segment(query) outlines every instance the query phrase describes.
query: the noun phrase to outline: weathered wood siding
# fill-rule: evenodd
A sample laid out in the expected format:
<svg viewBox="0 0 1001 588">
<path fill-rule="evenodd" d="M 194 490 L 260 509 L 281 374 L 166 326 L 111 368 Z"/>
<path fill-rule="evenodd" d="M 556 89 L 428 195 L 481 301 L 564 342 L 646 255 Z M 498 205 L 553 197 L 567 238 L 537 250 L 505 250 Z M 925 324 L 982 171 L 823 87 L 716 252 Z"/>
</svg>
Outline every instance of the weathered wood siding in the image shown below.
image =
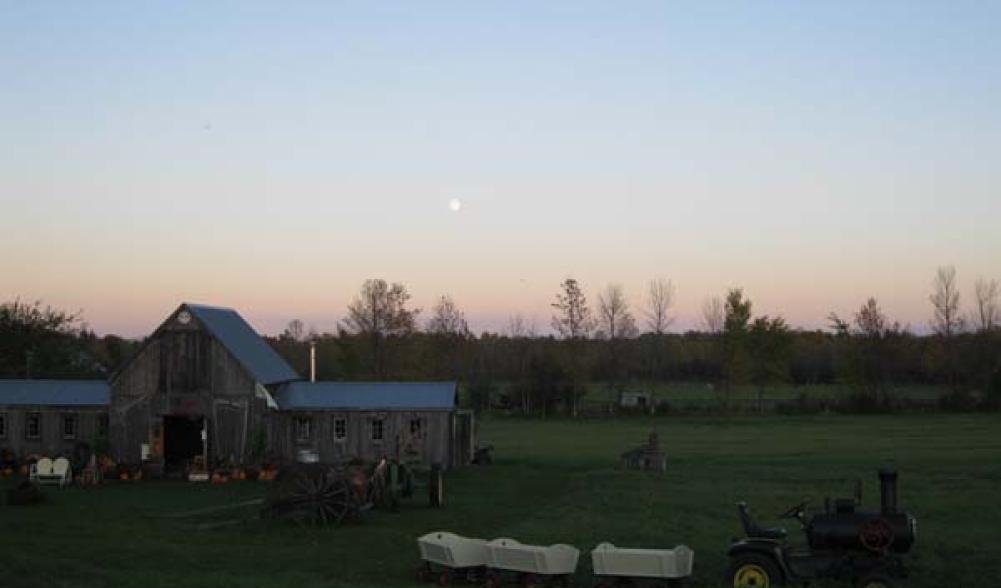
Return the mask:
<svg viewBox="0 0 1001 588">
<path fill-rule="evenodd" d="M 98 439 L 99 422 L 102 416 L 107 416 L 107 411 L 102 407 L 85 407 L 27 406 L 0 406 L 0 414 L 5 416 L 5 431 L 0 440 L 0 448 L 8 449 L 19 457 L 34 454 L 51 457 L 60 456 L 70 457 L 77 443 L 86 443 L 93 449 Z M 27 438 L 27 422 L 28 414 L 40 414 L 40 436 L 36 439 Z M 75 415 L 77 423 L 75 435 L 71 438 L 64 438 L 63 421 L 64 415 Z"/>
<path fill-rule="evenodd" d="M 317 410 L 313 411 L 284 411 L 271 417 L 268 435 L 272 459 L 295 460 L 300 450 L 315 451 L 322 462 L 335 463 L 357 458 L 367 461 L 373 461 L 385 457 L 398 457 L 401 445 L 411 438 L 410 425 L 412 420 L 420 419 L 420 433 L 412 436 L 412 446 L 418 460 L 427 465 L 438 463 L 446 467 L 457 465 L 452 459 L 452 425 L 453 413 L 445 411 L 356 411 Z M 296 439 L 296 421 L 299 417 L 309 419 L 311 434 L 308 440 Z M 342 440 L 335 437 L 335 424 L 338 419 L 345 419 L 346 435 Z M 383 437 L 381 441 L 373 439 L 373 423 L 376 419 L 383 422 Z"/>
<path fill-rule="evenodd" d="M 210 461 L 229 458 L 244 462 L 248 457 L 254 432 L 262 427 L 266 409 L 265 401 L 255 396 L 256 382 L 228 350 L 194 319 L 187 324 L 180 324 L 173 315 L 111 384 L 111 446 L 115 459 L 126 462 L 137 462 L 141 457 L 141 444 L 150 443 L 152 431 L 160 426 L 164 415 L 184 415 L 208 420 Z"/>
</svg>

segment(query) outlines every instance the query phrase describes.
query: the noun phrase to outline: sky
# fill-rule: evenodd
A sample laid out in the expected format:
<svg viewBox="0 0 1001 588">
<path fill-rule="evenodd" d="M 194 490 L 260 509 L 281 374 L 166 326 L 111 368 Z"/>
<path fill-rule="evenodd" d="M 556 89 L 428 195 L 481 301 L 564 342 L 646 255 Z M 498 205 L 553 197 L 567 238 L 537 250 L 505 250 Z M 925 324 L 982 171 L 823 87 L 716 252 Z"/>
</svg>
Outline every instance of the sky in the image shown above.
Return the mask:
<svg viewBox="0 0 1001 588">
<path fill-rule="evenodd" d="M 921 331 L 932 313 L 928 298 L 937 266 L 955 265 L 967 309 L 977 277 L 1001 278 L 1001 34 L 1001 2 L 317 2 L 0 2 L 0 301 L 20 298 L 78 311 L 97 333 L 146 335 L 183 300 L 235 307 L 262 333 L 277 333 L 294 317 L 322 331 L 332 329 L 367 277 L 405 283 L 425 317 L 437 296 L 452 295 L 475 330 L 502 330 L 511 315 L 521 314 L 545 333 L 559 283 L 568 276 L 580 280 L 593 306 L 607 283 L 621 284 L 639 316 L 650 279 L 671 279 L 678 288 L 675 329 L 697 327 L 702 300 L 742 286 L 759 314 L 781 315 L 796 327 L 823 327 L 831 310 L 846 316 L 874 295 L 892 318 Z"/>
</svg>

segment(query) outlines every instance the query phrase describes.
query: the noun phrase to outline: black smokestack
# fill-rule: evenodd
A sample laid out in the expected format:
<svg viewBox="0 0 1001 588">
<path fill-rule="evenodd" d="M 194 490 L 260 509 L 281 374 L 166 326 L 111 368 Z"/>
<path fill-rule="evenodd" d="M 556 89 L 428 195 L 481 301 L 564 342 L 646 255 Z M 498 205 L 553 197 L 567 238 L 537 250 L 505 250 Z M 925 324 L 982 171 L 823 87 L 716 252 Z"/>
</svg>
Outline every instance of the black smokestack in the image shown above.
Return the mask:
<svg viewBox="0 0 1001 588">
<path fill-rule="evenodd" d="M 896 486 L 898 473 L 894 470 L 880 469 L 879 474 L 881 489 L 881 506 L 883 514 L 895 514 L 897 509 L 897 490 Z"/>
</svg>

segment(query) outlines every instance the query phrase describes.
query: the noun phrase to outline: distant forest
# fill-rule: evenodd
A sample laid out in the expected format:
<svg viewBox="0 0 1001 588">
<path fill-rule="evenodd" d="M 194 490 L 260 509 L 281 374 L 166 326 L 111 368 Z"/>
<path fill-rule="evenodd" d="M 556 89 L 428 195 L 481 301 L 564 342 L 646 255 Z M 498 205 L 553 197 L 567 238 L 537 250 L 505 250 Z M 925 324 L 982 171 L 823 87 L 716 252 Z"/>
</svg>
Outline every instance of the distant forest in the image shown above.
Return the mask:
<svg viewBox="0 0 1001 588">
<path fill-rule="evenodd" d="M 670 332 L 674 288 L 670 281 L 652 281 L 645 303 L 635 312 L 617 285 L 607 286 L 591 304 L 574 278 L 563 281 L 553 299 L 552 334 L 540 335 L 516 316 L 504 333 L 471 334 L 462 311 L 449 296 L 441 296 L 423 321 L 403 284 L 371 279 L 364 284 L 334 333 L 308 333 L 302 321 L 292 320 L 281 336 L 265 338 L 304 377 L 309 377 L 310 346 L 315 346 L 317 380 L 456 380 L 462 383 L 470 403 L 480 410 L 499 405 L 527 414 L 577 414 L 580 400 L 593 386 L 623 390 L 658 382 L 704 382 L 714 389 L 721 409 L 726 410 L 730 391 L 739 387 L 765 390 L 777 386 L 837 385 L 847 393 L 835 408 L 857 412 L 883 412 L 906 408 L 892 392 L 897 387 L 932 385 L 942 387 L 938 408 L 948 410 L 998 410 L 1001 405 L 1001 319 L 997 281 L 979 281 L 969 310 L 962 312 L 953 268 L 939 268 L 929 300 L 931 334 L 914 335 L 887 316 L 876 299 L 867 299 L 851 317 L 829 316 L 829 330 L 791 329 L 781 317 L 754 316 L 752 303 L 739 288 L 705 302 L 702 309 L 703 329 L 680 333 Z M 79 316 L 17 300 L 0 305 L 0 378 L 106 378 L 136 350 L 140 342 L 111 335 L 100 337 L 80 326 Z"/>
</svg>

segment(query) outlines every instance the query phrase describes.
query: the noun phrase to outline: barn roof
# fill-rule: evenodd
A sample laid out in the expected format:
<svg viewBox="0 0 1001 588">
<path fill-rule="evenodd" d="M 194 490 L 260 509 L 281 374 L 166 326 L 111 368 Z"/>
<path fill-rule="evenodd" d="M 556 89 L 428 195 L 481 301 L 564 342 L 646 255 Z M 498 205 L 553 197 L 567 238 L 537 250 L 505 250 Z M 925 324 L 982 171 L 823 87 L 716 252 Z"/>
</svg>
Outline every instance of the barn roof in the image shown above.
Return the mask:
<svg viewBox="0 0 1001 588">
<path fill-rule="evenodd" d="M 234 309 L 187 303 L 183 304 L 202 324 L 212 335 L 216 337 L 256 380 L 265 385 L 297 380 L 301 378 L 276 351 L 268 345 Z"/>
<path fill-rule="evenodd" d="M 286 384 L 279 390 L 276 399 L 281 410 L 333 409 L 358 410 L 400 409 L 407 410 L 453 410 L 457 405 L 457 387 L 455 382 L 311 382 L 299 381 Z"/>
<path fill-rule="evenodd" d="M 107 406 L 109 402 L 109 386 L 104 380 L 0 380 L 0 405 L 11 405 L 70 406 Z"/>
</svg>

